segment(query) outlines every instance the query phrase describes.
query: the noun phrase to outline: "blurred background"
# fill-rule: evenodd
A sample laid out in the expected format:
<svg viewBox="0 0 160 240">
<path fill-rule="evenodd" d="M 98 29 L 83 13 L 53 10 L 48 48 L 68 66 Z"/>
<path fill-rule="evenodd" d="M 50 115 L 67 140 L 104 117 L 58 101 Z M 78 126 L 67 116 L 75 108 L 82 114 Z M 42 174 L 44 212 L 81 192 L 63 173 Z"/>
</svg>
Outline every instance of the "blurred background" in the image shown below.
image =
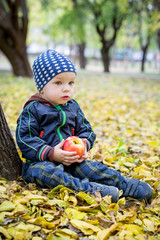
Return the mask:
<svg viewBox="0 0 160 240">
<path fill-rule="evenodd" d="M 61 1 L 57 0 L 0 0 L 0 71 L 12 71 L 15 76 L 23 76 L 32 77 L 31 66 L 37 55 L 49 48 L 52 48 L 68 56 L 76 64 L 77 68 L 91 71 L 113 73 L 150 73 L 159 76 L 160 72 L 160 0 L 65 0 Z"/>
</svg>

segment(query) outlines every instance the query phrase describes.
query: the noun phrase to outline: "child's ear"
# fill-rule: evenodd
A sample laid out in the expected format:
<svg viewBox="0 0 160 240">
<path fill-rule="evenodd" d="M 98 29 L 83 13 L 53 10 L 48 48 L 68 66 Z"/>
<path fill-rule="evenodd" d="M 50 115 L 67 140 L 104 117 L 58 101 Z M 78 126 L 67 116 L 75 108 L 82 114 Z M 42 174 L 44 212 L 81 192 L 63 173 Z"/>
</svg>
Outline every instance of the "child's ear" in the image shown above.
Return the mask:
<svg viewBox="0 0 160 240">
<path fill-rule="evenodd" d="M 42 90 L 40 90 L 39 93 L 42 94 L 45 92 Z"/>
</svg>

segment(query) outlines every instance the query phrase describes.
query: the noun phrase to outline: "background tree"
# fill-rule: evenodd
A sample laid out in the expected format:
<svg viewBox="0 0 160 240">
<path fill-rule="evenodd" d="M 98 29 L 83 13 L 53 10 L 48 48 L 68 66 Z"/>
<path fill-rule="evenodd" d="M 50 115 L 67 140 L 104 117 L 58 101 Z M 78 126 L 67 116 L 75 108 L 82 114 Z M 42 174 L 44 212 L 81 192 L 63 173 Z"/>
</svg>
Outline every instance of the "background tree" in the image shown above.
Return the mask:
<svg viewBox="0 0 160 240">
<path fill-rule="evenodd" d="M 76 23 L 74 23 L 74 25 L 76 24 L 77 34 L 76 34 L 78 50 L 79 62 L 80 68 L 85 69 L 86 65 L 85 51 L 86 45 L 86 34 L 85 30 L 86 20 L 85 16 L 86 11 L 84 11 L 83 7 L 80 5 L 78 0 L 72 0 L 73 4 L 73 15 L 77 16 L 76 17 Z M 73 24 L 73 19 L 72 18 L 72 22 Z"/>
<path fill-rule="evenodd" d="M 86 0 L 84 4 L 86 5 L 85 7 L 89 9 L 92 16 L 93 21 L 92 21 L 97 33 L 98 33 L 101 44 L 101 50 L 102 60 L 104 68 L 104 72 L 108 72 L 110 71 L 109 66 L 110 68 L 110 51 L 111 47 L 115 44 L 117 37 L 118 32 L 122 26 L 122 24 L 127 15 L 127 10 L 128 2 L 125 0 L 124 1 L 118 0 L 113 1 L 109 0 L 97 0 L 93 1 L 89 0 Z"/>
<path fill-rule="evenodd" d="M 142 53 L 141 67 L 141 71 L 144 72 L 145 68 L 145 64 L 148 50 L 154 33 L 153 34 L 152 24 L 153 6 L 152 0 L 133 0 L 133 8 L 134 18 L 136 19 L 137 23 L 137 34 L 139 39 L 139 43 Z"/>
<path fill-rule="evenodd" d="M 56 0 L 52 1 L 46 0 L 41 0 L 43 10 L 47 11 L 47 13 L 51 14 L 52 18 L 50 21 L 50 23 L 45 26 L 44 31 L 45 33 L 49 34 L 51 38 L 55 40 L 59 40 L 59 42 L 64 42 L 69 45 L 71 50 L 74 48 L 74 54 L 78 56 L 79 60 L 79 66 L 84 69 L 86 65 L 85 51 L 86 43 L 86 34 L 85 30 L 86 24 L 86 16 L 87 14 L 81 3 L 81 1 L 75 0 L 67 0 L 63 1 L 63 4 L 60 2 Z M 53 11 L 54 13 L 54 18 L 53 15 Z"/>
<path fill-rule="evenodd" d="M 156 13 L 155 13 L 157 21 L 157 39 L 159 50 L 160 48 L 160 0 L 154 0 L 154 5 Z"/>
<path fill-rule="evenodd" d="M 24 76 L 31 77 L 32 73 L 30 65 L 28 61 L 26 50 L 27 49 L 26 45 L 26 41 L 28 28 L 28 13 L 26 4 L 26 0 L 1 0 L 0 3 L 0 48 L 4 54 L 8 59 L 12 67 L 13 71 L 13 73 L 17 76 Z"/>
<path fill-rule="evenodd" d="M 21 175 L 21 171 L 22 163 L 20 158 L 17 152 L 15 144 L 9 128 L 4 115 L 3 110 L 0 103 L 0 133 L 1 131 L 0 138 L 0 176 L 9 180 L 15 180 Z"/>
</svg>

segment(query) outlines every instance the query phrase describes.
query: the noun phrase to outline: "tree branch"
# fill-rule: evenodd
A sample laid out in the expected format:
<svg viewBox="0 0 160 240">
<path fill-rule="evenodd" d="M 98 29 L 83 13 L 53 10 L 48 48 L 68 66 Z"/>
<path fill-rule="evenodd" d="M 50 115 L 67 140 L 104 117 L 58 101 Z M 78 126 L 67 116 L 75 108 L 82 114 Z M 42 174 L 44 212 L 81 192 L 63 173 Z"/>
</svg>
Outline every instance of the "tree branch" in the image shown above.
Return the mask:
<svg viewBox="0 0 160 240">
<path fill-rule="evenodd" d="M 26 1 L 24 0 L 21 1 L 22 15 L 22 31 L 24 39 L 26 40 L 28 28 L 28 13 L 26 3 Z"/>
<path fill-rule="evenodd" d="M 160 11 L 160 1 L 158 0 L 154 0 L 154 4 L 159 11 Z"/>
</svg>

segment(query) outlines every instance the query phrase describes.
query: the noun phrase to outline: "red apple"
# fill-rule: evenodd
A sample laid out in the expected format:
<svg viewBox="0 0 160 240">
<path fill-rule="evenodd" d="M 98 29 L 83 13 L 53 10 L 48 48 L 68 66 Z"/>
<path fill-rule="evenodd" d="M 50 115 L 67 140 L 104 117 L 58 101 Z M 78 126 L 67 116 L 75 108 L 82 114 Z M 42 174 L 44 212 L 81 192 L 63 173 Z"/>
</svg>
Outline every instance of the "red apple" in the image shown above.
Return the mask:
<svg viewBox="0 0 160 240">
<path fill-rule="evenodd" d="M 65 141 L 63 146 L 63 150 L 71 152 L 75 152 L 73 151 L 77 152 L 77 156 L 78 154 L 80 159 L 83 155 L 85 151 L 85 145 L 83 141 L 83 140 L 76 136 L 72 136 L 68 137 Z"/>
</svg>

